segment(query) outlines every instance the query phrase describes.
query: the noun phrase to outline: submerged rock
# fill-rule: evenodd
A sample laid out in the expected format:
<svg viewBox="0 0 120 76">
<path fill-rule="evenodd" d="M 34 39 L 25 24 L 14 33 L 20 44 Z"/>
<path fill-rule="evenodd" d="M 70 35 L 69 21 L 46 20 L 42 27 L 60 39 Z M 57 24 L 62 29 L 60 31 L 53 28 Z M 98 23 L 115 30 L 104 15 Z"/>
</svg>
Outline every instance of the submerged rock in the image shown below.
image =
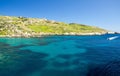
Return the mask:
<svg viewBox="0 0 120 76">
<path fill-rule="evenodd" d="M 0 48 L 0 76 L 26 76 L 26 75 L 31 73 L 38 69 L 39 69 L 39 70 L 43 68 L 47 65 L 47 61 L 46 61 L 43 59 L 49 55 L 42 53 L 36 53 L 29 50 L 20 50 L 15 47 L 15 48 L 12 46 L 5 44 L 8 46 L 4 46 L 6 45 L 2 43 L 0 45 L 1 45 Z"/>
<path fill-rule="evenodd" d="M 113 61 L 111 62 L 110 62 L 106 64 L 99 66 L 93 69 L 88 72 L 88 76 L 120 76 L 120 61 Z"/>
</svg>

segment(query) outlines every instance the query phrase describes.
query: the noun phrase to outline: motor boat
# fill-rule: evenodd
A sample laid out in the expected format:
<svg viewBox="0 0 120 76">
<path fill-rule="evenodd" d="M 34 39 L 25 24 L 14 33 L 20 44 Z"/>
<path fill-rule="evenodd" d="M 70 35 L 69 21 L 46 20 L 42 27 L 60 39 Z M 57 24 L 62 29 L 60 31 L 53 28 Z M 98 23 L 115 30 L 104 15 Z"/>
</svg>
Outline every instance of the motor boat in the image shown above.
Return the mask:
<svg viewBox="0 0 120 76">
<path fill-rule="evenodd" d="M 107 40 L 113 40 L 118 38 L 120 36 L 115 36 L 107 38 Z"/>
</svg>

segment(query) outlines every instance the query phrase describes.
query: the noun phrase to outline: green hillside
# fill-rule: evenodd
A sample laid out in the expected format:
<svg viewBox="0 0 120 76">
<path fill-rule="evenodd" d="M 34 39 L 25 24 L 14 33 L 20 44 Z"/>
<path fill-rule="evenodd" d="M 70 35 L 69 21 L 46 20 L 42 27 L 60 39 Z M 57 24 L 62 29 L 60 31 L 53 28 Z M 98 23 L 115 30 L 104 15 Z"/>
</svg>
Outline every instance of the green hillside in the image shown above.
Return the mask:
<svg viewBox="0 0 120 76">
<path fill-rule="evenodd" d="M 57 22 L 52 20 L 42 19 L 34 18 L 18 17 L 2 16 L 0 16 L 0 35 L 19 35 L 23 36 L 28 35 L 40 35 L 51 34 L 55 35 L 58 34 L 56 35 L 69 34 L 77 34 L 81 35 L 79 34 L 92 33 L 104 33 L 108 31 L 105 30 L 97 27 L 80 24 L 72 23 L 69 24 L 61 22 Z"/>
</svg>

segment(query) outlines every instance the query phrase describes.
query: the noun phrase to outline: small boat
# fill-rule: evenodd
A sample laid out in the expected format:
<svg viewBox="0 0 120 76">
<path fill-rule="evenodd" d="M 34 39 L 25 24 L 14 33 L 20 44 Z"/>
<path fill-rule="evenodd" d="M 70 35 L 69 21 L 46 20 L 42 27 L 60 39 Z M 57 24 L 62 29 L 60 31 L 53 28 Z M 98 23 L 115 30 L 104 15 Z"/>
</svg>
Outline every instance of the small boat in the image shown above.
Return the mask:
<svg viewBox="0 0 120 76">
<path fill-rule="evenodd" d="M 107 38 L 107 40 L 113 40 L 118 38 L 120 36 L 115 36 Z"/>
</svg>

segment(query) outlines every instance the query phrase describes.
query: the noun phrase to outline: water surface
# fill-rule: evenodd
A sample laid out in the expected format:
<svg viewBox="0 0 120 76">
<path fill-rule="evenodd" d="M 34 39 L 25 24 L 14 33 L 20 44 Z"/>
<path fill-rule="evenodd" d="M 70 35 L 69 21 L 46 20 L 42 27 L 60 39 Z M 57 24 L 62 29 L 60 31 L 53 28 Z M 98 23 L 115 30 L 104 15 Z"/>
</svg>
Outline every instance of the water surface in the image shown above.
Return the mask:
<svg viewBox="0 0 120 76">
<path fill-rule="evenodd" d="M 112 35 L 92 36 L 50 36 L 38 38 L 0 38 L 0 76 L 120 76 L 120 71 L 119 73 L 120 67 L 119 69 L 120 63 L 120 38 L 118 38 L 114 40 L 107 40 L 108 37 L 116 36 L 120 36 L 119 34 L 116 34 Z"/>
</svg>

